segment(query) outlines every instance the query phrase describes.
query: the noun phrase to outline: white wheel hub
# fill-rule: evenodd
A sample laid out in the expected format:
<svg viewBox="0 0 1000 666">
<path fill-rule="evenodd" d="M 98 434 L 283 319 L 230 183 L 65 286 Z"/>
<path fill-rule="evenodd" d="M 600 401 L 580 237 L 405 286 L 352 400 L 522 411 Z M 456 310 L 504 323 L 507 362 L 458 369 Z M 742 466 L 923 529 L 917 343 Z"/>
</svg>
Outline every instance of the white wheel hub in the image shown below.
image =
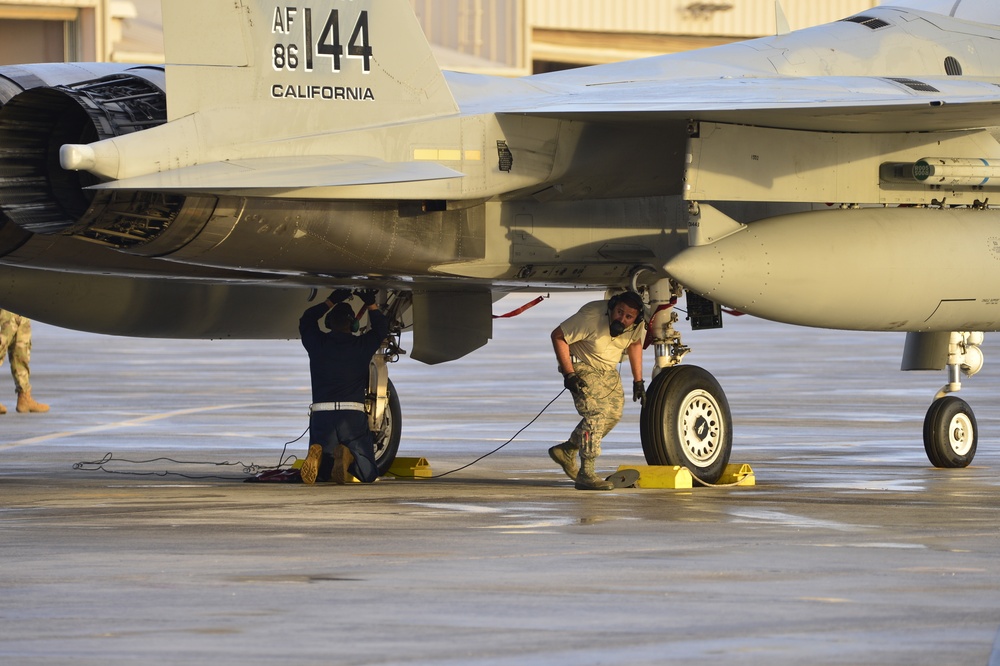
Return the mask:
<svg viewBox="0 0 1000 666">
<path fill-rule="evenodd" d="M 967 455 L 971 449 L 974 438 L 974 427 L 970 418 L 966 413 L 960 413 L 953 416 L 949 424 L 948 431 L 948 442 L 951 448 L 957 455 L 962 456 Z"/>
<path fill-rule="evenodd" d="M 682 445 L 689 459 L 700 466 L 708 466 L 720 455 L 723 438 L 723 422 L 718 405 L 711 394 L 706 391 L 699 389 L 687 395 L 682 405 L 681 414 L 678 424 L 678 434 Z"/>
</svg>

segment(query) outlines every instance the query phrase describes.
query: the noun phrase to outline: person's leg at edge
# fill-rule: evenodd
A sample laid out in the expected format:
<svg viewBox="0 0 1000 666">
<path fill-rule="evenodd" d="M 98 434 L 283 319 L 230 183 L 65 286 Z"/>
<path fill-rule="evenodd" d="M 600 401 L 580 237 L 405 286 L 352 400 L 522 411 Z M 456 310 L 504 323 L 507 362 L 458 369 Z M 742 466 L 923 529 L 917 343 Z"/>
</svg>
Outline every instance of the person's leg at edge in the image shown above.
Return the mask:
<svg viewBox="0 0 1000 666">
<path fill-rule="evenodd" d="M 616 372 L 585 368 L 581 368 L 581 375 L 587 383 L 587 388 L 574 397 L 574 404 L 582 418 L 569 440 L 579 447 L 581 464 L 574 485 L 577 490 L 611 490 L 615 485 L 598 476 L 595 470 L 595 463 L 601 452 L 601 441 L 620 419 L 620 413 L 616 414 L 616 407 L 622 402 L 615 399 L 616 393 L 622 393 Z"/>
<path fill-rule="evenodd" d="M 377 479 L 379 474 L 377 464 L 375 459 L 373 438 L 368 426 L 368 417 L 364 412 L 354 411 L 350 412 L 340 412 L 343 416 L 338 423 L 337 434 L 340 442 L 346 449 L 354 459 L 347 467 L 347 471 L 363 483 L 372 483 Z"/>
</svg>

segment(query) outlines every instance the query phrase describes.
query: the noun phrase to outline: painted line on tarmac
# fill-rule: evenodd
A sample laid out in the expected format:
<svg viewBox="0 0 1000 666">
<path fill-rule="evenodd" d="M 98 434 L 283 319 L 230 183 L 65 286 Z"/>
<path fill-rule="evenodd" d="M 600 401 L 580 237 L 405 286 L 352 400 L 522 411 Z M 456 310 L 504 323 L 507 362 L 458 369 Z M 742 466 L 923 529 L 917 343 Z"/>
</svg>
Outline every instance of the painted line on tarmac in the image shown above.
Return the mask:
<svg viewBox="0 0 1000 666">
<path fill-rule="evenodd" d="M 254 403 L 237 403 L 185 409 L 156 414 L 152 414 L 122 421 L 86 427 L 77 430 L 52 433 L 0 445 L 0 450 L 4 450 L 46 442 L 54 440 L 140 425 L 145 423 L 198 413 L 243 408 L 270 407 L 282 404 L 273 402 L 256 402 Z M 289 402 L 284 404 L 302 405 L 298 402 L 293 403 Z"/>
</svg>

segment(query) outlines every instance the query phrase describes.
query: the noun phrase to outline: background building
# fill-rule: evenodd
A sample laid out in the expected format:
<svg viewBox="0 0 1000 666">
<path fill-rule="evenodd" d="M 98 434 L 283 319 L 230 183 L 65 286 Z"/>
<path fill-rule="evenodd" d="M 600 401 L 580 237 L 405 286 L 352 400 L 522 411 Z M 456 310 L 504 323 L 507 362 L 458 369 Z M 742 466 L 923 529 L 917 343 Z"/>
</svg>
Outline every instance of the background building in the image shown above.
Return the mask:
<svg viewBox="0 0 1000 666">
<path fill-rule="evenodd" d="M 24 0 L 17 2 L 2 0 L 0 4 L 0 64 L 34 62 L 105 61 L 109 59 L 114 42 L 121 37 L 115 26 L 122 26 L 122 20 L 131 17 L 135 11 L 131 3 L 118 0 Z"/>
<path fill-rule="evenodd" d="M 534 71 L 603 63 L 700 48 L 774 34 L 777 30 L 775 0 L 719 0 L 712 2 L 685 0 L 529 0 L 528 23 L 530 28 L 531 56 Z M 780 0 L 789 26 L 793 30 L 838 20 L 878 5 L 878 0 Z"/>
<path fill-rule="evenodd" d="M 410 0 L 443 68 L 516 75 L 687 50 L 776 33 L 775 0 L 718 0 L 706 2 L 691 0 Z M 31 62 L 98 61 L 154 63 L 163 62 L 160 0 L 0 0 L 0 64 Z M 837 20 L 880 4 L 875 0 L 781 0 L 791 29 Z"/>
</svg>

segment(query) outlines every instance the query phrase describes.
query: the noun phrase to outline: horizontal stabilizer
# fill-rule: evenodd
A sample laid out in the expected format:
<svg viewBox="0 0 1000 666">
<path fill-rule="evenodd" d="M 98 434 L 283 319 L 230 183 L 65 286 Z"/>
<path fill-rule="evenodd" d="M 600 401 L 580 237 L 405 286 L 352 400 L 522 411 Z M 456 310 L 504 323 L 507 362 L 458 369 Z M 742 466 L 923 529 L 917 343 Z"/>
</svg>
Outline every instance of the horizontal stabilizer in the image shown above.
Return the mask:
<svg viewBox="0 0 1000 666">
<path fill-rule="evenodd" d="M 433 162 L 386 162 L 376 158 L 360 157 L 300 156 L 300 157 L 256 158 L 209 163 L 99 184 L 91 189 L 214 191 L 263 189 L 278 190 L 397 183 L 446 179 L 462 177 L 462 173 Z"/>
</svg>

